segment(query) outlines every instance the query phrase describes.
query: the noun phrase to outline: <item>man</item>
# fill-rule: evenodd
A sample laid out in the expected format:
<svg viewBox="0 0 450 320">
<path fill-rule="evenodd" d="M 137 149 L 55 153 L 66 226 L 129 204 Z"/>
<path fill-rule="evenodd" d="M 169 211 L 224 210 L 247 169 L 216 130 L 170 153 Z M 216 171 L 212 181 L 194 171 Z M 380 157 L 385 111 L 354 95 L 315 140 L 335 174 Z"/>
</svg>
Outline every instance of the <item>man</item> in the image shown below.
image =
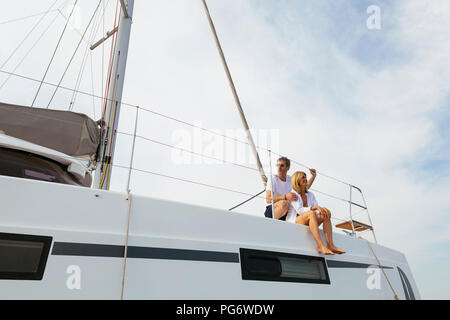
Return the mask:
<svg viewBox="0 0 450 320">
<path fill-rule="evenodd" d="M 275 219 L 285 221 L 287 213 L 289 209 L 289 201 L 297 201 L 297 197 L 295 193 L 292 193 L 291 177 L 287 174 L 290 169 L 290 160 L 284 156 L 277 160 L 278 174 L 273 176 L 274 199 Z M 266 207 L 265 216 L 268 218 L 273 218 L 272 209 L 272 185 L 269 179 L 266 194 Z M 308 190 L 311 186 L 316 178 L 316 169 L 310 169 L 311 177 L 308 183 Z"/>
</svg>

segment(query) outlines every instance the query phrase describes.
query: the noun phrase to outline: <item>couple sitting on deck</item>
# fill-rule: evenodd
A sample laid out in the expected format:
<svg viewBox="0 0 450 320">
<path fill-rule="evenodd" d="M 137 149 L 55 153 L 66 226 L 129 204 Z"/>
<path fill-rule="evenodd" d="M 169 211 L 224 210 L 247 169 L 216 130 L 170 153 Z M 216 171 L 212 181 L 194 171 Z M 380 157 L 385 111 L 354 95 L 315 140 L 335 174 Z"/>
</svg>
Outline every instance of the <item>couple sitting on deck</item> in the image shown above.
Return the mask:
<svg viewBox="0 0 450 320">
<path fill-rule="evenodd" d="M 336 247 L 333 242 L 332 235 L 331 212 L 326 208 L 319 206 L 313 193 L 308 191 L 315 179 L 316 173 L 315 169 L 310 169 L 312 176 L 308 182 L 305 172 L 296 172 L 291 178 L 287 173 L 290 168 L 290 159 L 283 157 L 277 161 L 278 170 L 278 174 L 273 177 L 273 189 L 274 196 L 273 200 L 276 219 L 298 224 L 309 226 L 313 236 L 318 245 L 317 252 L 328 255 L 341 254 L 346 252 Z M 266 197 L 267 206 L 265 216 L 269 218 L 273 218 L 272 211 L 272 187 L 269 182 Z M 325 237 L 327 242 L 327 247 L 323 242 L 318 228 L 322 223 Z"/>
</svg>

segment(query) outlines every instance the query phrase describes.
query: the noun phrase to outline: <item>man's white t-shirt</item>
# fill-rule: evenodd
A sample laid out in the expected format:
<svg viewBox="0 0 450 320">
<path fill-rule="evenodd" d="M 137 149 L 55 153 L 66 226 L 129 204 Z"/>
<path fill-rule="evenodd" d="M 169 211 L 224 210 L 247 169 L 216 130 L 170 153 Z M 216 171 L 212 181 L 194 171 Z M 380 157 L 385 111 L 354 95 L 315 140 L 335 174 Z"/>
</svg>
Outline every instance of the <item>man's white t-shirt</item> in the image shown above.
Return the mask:
<svg viewBox="0 0 450 320">
<path fill-rule="evenodd" d="M 272 196 L 282 196 L 287 194 L 291 192 L 292 188 L 291 181 L 291 176 L 287 175 L 286 177 L 286 181 L 282 181 L 277 175 L 273 175 L 273 185 L 274 191 L 272 192 Z M 272 191 L 272 185 L 270 179 L 267 184 L 267 191 Z M 266 203 L 266 206 L 271 205 L 271 203 Z"/>
</svg>

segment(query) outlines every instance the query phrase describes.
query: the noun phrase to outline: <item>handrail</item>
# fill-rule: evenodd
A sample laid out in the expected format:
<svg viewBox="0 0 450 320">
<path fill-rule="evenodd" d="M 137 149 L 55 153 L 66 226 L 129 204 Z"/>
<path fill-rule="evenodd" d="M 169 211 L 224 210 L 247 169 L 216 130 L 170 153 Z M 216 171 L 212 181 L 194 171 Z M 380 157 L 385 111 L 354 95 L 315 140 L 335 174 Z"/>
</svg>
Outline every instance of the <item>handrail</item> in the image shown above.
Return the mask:
<svg viewBox="0 0 450 320">
<path fill-rule="evenodd" d="M 350 220 L 352 227 L 353 232 L 352 235 L 356 238 L 356 234 L 354 225 L 354 221 L 352 217 L 352 213 L 351 209 L 352 205 L 355 205 L 360 207 L 364 209 L 367 213 L 367 214 L 371 228 L 375 243 L 377 243 L 377 241 L 373 225 L 368 208 L 367 203 L 366 203 L 363 191 L 360 188 L 353 185 L 350 185 Z M 352 194 L 352 190 L 355 189 L 360 192 L 364 205 L 364 206 L 354 203 L 351 200 Z"/>
</svg>

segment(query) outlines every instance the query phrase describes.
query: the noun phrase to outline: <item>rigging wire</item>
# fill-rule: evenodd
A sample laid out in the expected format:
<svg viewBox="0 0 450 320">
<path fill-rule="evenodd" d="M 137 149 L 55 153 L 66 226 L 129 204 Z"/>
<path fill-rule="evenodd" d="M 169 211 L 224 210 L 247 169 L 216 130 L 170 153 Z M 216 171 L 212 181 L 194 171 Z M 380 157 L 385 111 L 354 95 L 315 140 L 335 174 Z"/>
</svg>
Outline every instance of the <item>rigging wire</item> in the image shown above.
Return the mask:
<svg viewBox="0 0 450 320">
<path fill-rule="evenodd" d="M 76 0 L 73 6 L 68 19 L 62 32 L 59 39 L 55 49 L 48 65 L 44 75 L 38 89 L 33 101 L 31 105 L 31 107 L 33 107 L 35 103 L 41 89 L 49 70 L 52 63 L 55 57 L 57 51 L 59 47 L 68 25 L 70 18 L 71 18 L 76 6 L 78 2 L 78 0 Z"/>
<path fill-rule="evenodd" d="M 221 162 L 225 164 L 228 164 L 254 171 L 259 172 L 259 170 L 258 169 L 247 166 L 241 164 L 210 156 L 200 153 L 189 150 L 172 145 L 152 139 L 144 137 L 139 135 L 135 135 L 136 138 L 139 138 L 143 140 L 167 147 L 172 149 L 177 150 L 188 153 L 208 159 Z M 128 136 L 135 137 L 131 134 L 118 131 L 117 131 L 118 134 L 126 135 Z"/>
<path fill-rule="evenodd" d="M 89 36 L 89 40 L 85 40 L 81 32 L 75 27 L 71 24 L 75 31 L 83 38 L 87 45 L 83 58 L 82 66 L 78 75 L 76 84 L 74 89 L 69 107 L 69 111 L 73 110 L 73 106 L 77 97 L 79 87 L 80 87 L 82 79 L 82 74 L 79 73 L 83 73 L 87 63 L 88 56 L 87 52 L 89 51 L 90 43 L 93 43 L 93 38 L 98 32 L 101 23 L 100 18 L 94 25 Z M 93 72 L 92 51 L 91 52 L 91 81 L 93 77 Z M 99 17 L 101 14 L 104 21 L 104 17 L 105 11 L 97 11 L 99 12 Z M 59 10 L 58 10 L 62 17 L 66 20 L 68 20 L 66 16 Z M 95 101 L 93 106 L 94 114 L 96 118 Z M 94 90 L 91 94 L 95 94 Z M 103 2 L 104 4 L 104 0 L 100 0 Z M 103 87 L 103 82 L 101 86 Z M 103 55 L 102 58 L 103 60 Z M 92 86 L 93 88 L 93 83 Z M 103 93 L 103 88 L 102 90 Z"/>
<path fill-rule="evenodd" d="M 228 211 L 230 211 L 230 212 L 238 208 L 247 203 L 256 198 L 265 192 L 266 192 L 266 189 L 264 189 L 264 190 L 248 199 L 241 203 L 229 209 Z"/>
<path fill-rule="evenodd" d="M 82 64 L 76 81 L 75 89 L 79 89 L 80 88 L 84 73 L 88 60 L 90 51 L 89 49 L 97 30 L 96 29 L 96 22 L 94 22 L 93 27 L 89 36 L 88 41 L 84 41 L 86 42 L 86 47 L 83 56 Z M 77 95 L 76 91 L 74 91 L 69 105 L 69 111 L 73 110 Z M 92 70 L 92 60 L 91 61 L 91 72 Z M 99 15 L 96 19 L 100 18 L 100 16 Z M 102 13 L 98 10 L 97 13 L 99 12 Z M 92 57 L 92 53 L 90 56 Z M 82 38 L 84 39 L 83 35 Z M 91 74 L 92 76 L 92 71 Z"/>
<path fill-rule="evenodd" d="M 44 36 L 56 21 L 59 15 L 57 13 L 54 18 L 51 22 L 46 28 L 40 35 L 38 38 L 20 61 L 14 68 L 12 71 L 5 80 L 0 87 L 0 90 L 4 89 L 3 88 L 8 82 L 13 75 L 22 64 Z M 66 3 L 68 2 L 67 0 Z"/>
<path fill-rule="evenodd" d="M 17 18 L 1 22 L 0 21 L 0 25 L 3 25 L 12 23 L 25 20 L 31 18 L 44 15 L 48 13 L 55 12 L 58 10 L 56 9 L 52 9 L 54 10 L 46 11 L 45 11 L 31 15 L 19 18 Z"/>
<path fill-rule="evenodd" d="M 218 190 L 225 191 L 237 194 L 249 196 L 253 196 L 253 194 L 236 190 L 231 189 L 213 185 L 203 183 L 187 179 L 180 178 L 160 173 L 153 172 L 151 171 L 134 168 L 131 168 L 131 169 L 135 171 L 150 174 L 152 175 L 174 180 L 188 183 L 206 187 Z M 120 165 L 112 164 L 113 167 L 116 167 L 129 170 L 130 167 Z M 259 198 L 263 199 L 265 198 L 261 197 Z"/>
<path fill-rule="evenodd" d="M 103 23 L 103 31 L 102 35 L 105 34 L 105 23 L 104 25 L 106 9 L 110 1 L 110 0 L 107 1 L 105 6 L 105 2 L 106 1 L 102 0 L 102 11 L 101 18 L 96 28 L 95 34 L 98 34 L 98 30 Z M 104 74 L 104 47 L 105 41 L 103 41 L 102 46 L 102 63 L 101 78 L 102 76 L 101 83 L 101 92 L 103 96 Z M 95 93 L 94 87 L 93 56 L 93 52 L 91 49 L 90 53 L 91 59 L 91 75 L 92 95 L 96 94 Z M 95 99 L 96 98 L 92 97 L 93 101 L 93 108 L 94 120 L 96 117 L 96 104 Z M 102 95 L 102 102 L 104 98 Z M 100 103 L 101 107 L 102 103 Z"/>
<path fill-rule="evenodd" d="M 64 87 L 66 86 L 61 86 L 58 88 L 72 92 L 76 91 L 77 93 L 88 96 L 103 100 L 103 97 L 98 95 L 92 94 L 84 91 L 78 90 L 73 89 L 75 88 Z M 17 77 L 22 79 L 31 81 L 39 83 L 42 81 L 40 80 L 26 76 L 19 74 L 2 70 L 0 70 L 0 73 L 3 73 L 8 75 Z M 57 85 L 53 83 L 47 82 L 44 81 L 43 84 L 54 87 L 57 87 Z M 130 104 L 122 103 L 122 104 L 127 106 L 130 107 L 136 108 L 136 106 Z M 106 100 L 110 101 L 112 100 L 108 99 Z"/>
<path fill-rule="evenodd" d="M 25 42 L 31 35 L 34 31 L 40 24 L 52 9 L 54 6 L 58 1 L 59 0 L 55 0 L 45 13 L 32 28 L 25 37 L 13 51 L 3 64 L 0 66 L 0 70 L 2 70 L 7 64 L 10 60 L 22 46 Z"/>
<path fill-rule="evenodd" d="M 97 11 L 100 5 L 102 0 L 100 0 L 83 34 L 82 37 L 78 43 L 74 53 L 73 54 L 56 88 L 47 106 L 47 110 L 48 109 L 55 95 L 65 76 L 77 52 L 80 46 L 83 41 L 86 34 L 93 20 L 97 13 Z M 70 16 L 69 19 L 70 21 Z"/>
</svg>

